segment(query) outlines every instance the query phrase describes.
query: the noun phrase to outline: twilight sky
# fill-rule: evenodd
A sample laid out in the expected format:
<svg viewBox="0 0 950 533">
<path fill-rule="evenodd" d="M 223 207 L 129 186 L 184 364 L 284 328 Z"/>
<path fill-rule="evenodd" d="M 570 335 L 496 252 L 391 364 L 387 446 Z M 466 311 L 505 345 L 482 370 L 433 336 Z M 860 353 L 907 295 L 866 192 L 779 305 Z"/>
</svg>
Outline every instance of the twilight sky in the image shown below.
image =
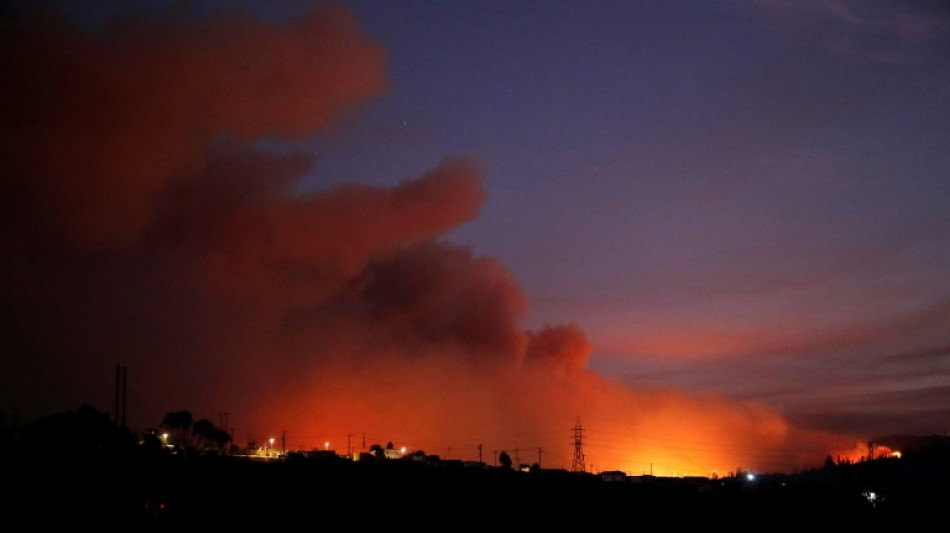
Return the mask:
<svg viewBox="0 0 950 533">
<path fill-rule="evenodd" d="M 216 423 L 226 411 L 240 444 L 288 431 L 294 444 L 343 448 L 348 434 L 456 456 L 471 459 L 479 442 L 486 451 L 543 448 L 550 466 L 570 465 L 570 429 L 580 416 L 586 428 L 588 464 L 640 473 L 652 461 L 662 473 L 708 473 L 738 466 L 789 470 L 884 433 L 947 433 L 950 429 L 950 9 L 934 2 L 686 0 L 669 2 L 441 1 L 263 2 L 14 2 L 4 10 L 0 200 L 4 256 L 2 412 L 31 417 L 90 403 L 111 410 L 115 362 L 128 364 L 131 426 L 157 425 L 164 413 L 185 408 Z"/>
</svg>

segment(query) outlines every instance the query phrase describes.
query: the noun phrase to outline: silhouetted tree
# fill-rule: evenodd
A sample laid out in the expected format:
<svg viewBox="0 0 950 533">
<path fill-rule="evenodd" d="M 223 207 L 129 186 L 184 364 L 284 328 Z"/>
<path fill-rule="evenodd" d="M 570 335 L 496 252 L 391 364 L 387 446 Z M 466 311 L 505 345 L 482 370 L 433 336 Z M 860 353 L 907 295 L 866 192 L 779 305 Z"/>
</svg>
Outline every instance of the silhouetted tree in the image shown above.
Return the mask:
<svg viewBox="0 0 950 533">
<path fill-rule="evenodd" d="M 501 451 L 498 458 L 499 462 L 503 468 L 507 469 L 511 469 L 512 465 L 512 459 L 506 451 Z"/>
<path fill-rule="evenodd" d="M 224 447 L 229 445 L 233 440 L 232 436 L 228 432 L 223 429 L 219 428 L 214 428 L 208 438 L 212 440 L 217 443 L 219 449 L 224 449 Z"/>
<path fill-rule="evenodd" d="M 173 442 L 180 448 L 187 448 L 190 444 L 190 433 L 193 423 L 193 418 L 191 413 L 186 410 L 181 411 L 167 413 L 164 418 L 162 423 L 162 427 L 168 429 L 172 434 Z"/>
<path fill-rule="evenodd" d="M 214 428 L 214 425 L 208 419 L 204 418 L 194 422 L 192 427 L 192 431 L 195 436 L 199 438 L 202 438 Z"/>
<path fill-rule="evenodd" d="M 224 430 L 216 427 L 207 419 L 201 419 L 193 424 L 192 431 L 197 440 L 196 444 L 199 449 L 205 450 L 213 448 L 219 451 L 224 451 L 227 444 L 232 441 L 231 435 Z"/>
<path fill-rule="evenodd" d="M 394 449 L 394 446 L 392 442 L 391 441 L 387 443 L 386 448 L 386 449 L 390 450 Z"/>
<path fill-rule="evenodd" d="M 835 462 L 829 454 L 824 461 L 824 467 L 823 465 L 824 470 L 833 470 L 836 466 Z"/>
<path fill-rule="evenodd" d="M 378 444 L 373 444 L 370 448 L 370 452 L 375 456 L 378 458 L 383 458 L 384 456 L 384 452 L 382 446 Z"/>
</svg>

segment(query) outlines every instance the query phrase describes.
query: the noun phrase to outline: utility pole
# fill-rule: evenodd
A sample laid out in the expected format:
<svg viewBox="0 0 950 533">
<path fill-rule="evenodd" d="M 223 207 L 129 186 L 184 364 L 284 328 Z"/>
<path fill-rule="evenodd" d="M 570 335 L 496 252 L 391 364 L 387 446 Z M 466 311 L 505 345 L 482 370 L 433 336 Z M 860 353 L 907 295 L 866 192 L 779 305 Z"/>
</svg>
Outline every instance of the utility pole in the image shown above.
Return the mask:
<svg viewBox="0 0 950 533">
<path fill-rule="evenodd" d="M 114 408 L 113 412 L 115 425 L 118 427 L 119 423 L 119 410 L 120 390 L 120 386 L 121 364 L 117 362 L 116 366 L 115 383 L 115 389 Z"/>
<path fill-rule="evenodd" d="M 477 447 L 478 451 L 479 463 L 483 462 L 482 461 L 482 453 L 483 447 L 481 443 L 479 443 Z"/>
<path fill-rule="evenodd" d="M 114 408 L 115 426 L 125 428 L 126 422 L 127 378 L 126 367 L 124 364 L 116 363 L 115 390 Z"/>
<path fill-rule="evenodd" d="M 127 367 L 123 363 L 122 368 L 122 404 L 121 425 L 122 429 L 126 427 L 126 417 L 127 395 Z"/>
<path fill-rule="evenodd" d="M 347 456 L 351 456 L 351 434 L 347 434 Z"/>
<path fill-rule="evenodd" d="M 586 471 L 584 454 L 583 451 L 583 429 L 581 424 L 579 416 L 573 429 L 573 440 L 574 454 L 572 462 L 572 472 L 581 472 Z"/>
<path fill-rule="evenodd" d="M 282 430 L 281 435 L 281 453 L 285 455 L 286 453 L 286 436 L 287 430 Z"/>
</svg>

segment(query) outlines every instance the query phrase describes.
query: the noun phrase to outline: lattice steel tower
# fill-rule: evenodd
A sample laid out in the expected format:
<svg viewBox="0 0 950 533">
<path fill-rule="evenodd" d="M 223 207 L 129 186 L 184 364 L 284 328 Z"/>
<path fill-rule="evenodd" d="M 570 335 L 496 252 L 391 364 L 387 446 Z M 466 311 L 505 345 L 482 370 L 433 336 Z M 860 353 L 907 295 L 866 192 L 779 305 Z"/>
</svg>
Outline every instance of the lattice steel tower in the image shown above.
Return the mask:
<svg viewBox="0 0 950 533">
<path fill-rule="evenodd" d="M 574 454 L 572 464 L 572 472 L 586 471 L 583 449 L 583 428 L 581 427 L 580 418 L 578 417 L 575 427 L 573 429 L 573 438 Z"/>
</svg>

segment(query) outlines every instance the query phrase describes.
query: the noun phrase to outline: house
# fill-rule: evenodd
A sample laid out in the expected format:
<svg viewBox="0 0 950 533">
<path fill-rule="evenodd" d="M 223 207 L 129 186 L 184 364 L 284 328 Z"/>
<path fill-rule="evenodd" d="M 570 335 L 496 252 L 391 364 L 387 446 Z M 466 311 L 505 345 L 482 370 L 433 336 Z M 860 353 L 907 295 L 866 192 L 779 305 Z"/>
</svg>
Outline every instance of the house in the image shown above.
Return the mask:
<svg viewBox="0 0 950 533">
<path fill-rule="evenodd" d="M 613 471 L 604 471 L 599 474 L 602 481 L 609 482 L 624 482 L 628 479 L 626 473 L 622 471 L 615 470 Z"/>
</svg>

